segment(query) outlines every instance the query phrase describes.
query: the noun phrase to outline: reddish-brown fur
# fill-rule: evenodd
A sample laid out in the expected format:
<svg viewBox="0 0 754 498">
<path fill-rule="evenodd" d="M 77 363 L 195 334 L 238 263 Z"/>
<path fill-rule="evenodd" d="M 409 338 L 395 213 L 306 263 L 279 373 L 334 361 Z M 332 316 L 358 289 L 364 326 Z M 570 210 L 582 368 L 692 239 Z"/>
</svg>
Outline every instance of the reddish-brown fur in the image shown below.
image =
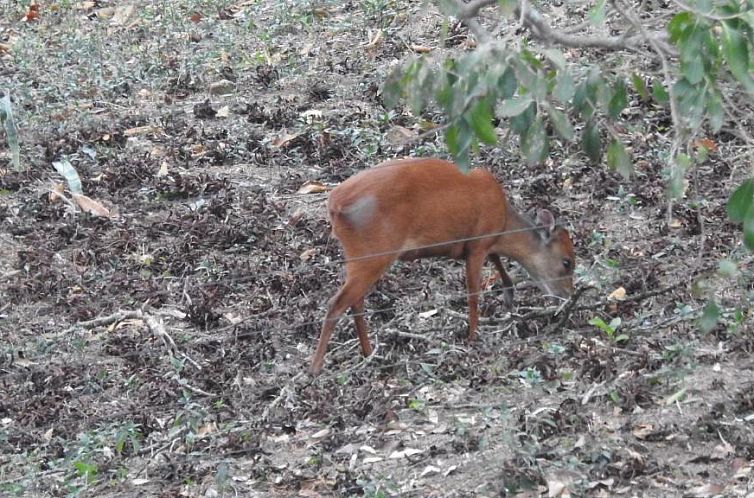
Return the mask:
<svg viewBox="0 0 754 498">
<path fill-rule="evenodd" d="M 469 339 L 474 339 L 478 320 L 478 296 L 481 284 L 481 270 L 485 259 L 490 259 L 498 270 L 505 285 L 505 302 L 512 305 L 512 284 L 498 256 L 502 255 L 520 262 L 546 292 L 562 297 L 570 295 L 573 289 L 574 250 L 568 232 L 555 224 L 549 211 L 540 211 L 535 225 L 517 212 L 509 203 L 502 188 L 491 173 L 482 169 L 475 169 L 465 174 L 452 163 L 438 159 L 404 159 L 384 163 L 351 177 L 333 190 L 328 198 L 328 211 L 334 234 L 341 241 L 346 262 L 346 281 L 330 302 L 310 371 L 317 375 L 323 366 L 325 353 L 337 320 L 348 308 L 352 309 L 358 339 L 364 356 L 371 354 L 364 311 L 364 297 L 389 266 L 397 259 L 408 260 L 427 257 L 445 256 L 465 260 L 469 310 Z"/>
</svg>

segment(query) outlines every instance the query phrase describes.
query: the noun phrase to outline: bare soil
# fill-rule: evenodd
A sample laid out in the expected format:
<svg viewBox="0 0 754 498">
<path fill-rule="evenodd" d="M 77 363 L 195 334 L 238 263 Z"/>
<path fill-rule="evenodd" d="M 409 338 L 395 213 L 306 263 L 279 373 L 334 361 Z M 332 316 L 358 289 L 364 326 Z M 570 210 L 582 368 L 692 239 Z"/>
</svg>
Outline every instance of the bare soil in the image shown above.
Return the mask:
<svg viewBox="0 0 754 498">
<path fill-rule="evenodd" d="M 323 374 L 313 379 L 305 373 L 326 307 L 341 279 L 340 247 L 331 236 L 324 210 L 326 191 L 354 173 L 396 155 L 446 156 L 441 137 L 427 136 L 405 148 L 395 136 L 420 134 L 423 122 L 443 122 L 439 113 L 417 117 L 383 108 L 379 89 L 389 69 L 411 54 L 411 45 L 428 46 L 436 59 L 464 49 L 465 28 L 450 23 L 443 47 L 444 18 L 431 6 L 411 1 L 285 2 L 137 2 L 42 2 L 38 18 L 25 22 L 26 5 L 2 3 L 0 19 L 0 85 L 12 91 L 27 172 L 13 173 L 4 135 L 0 135 L 0 490 L 2 496 L 662 496 L 751 496 L 754 491 L 754 333 L 751 322 L 752 258 L 741 246 L 739 228 L 727 221 L 725 206 L 730 191 L 747 172 L 738 137 L 728 131 L 706 138 L 716 145 L 708 160 L 693 170 L 686 199 L 675 203 L 669 225 L 663 172 L 670 122 L 667 108 L 633 97 L 622 127 L 637 163 L 630 181 L 587 161 L 576 144 L 553 142 L 550 160 L 538 167 L 525 166 L 512 139 L 480 150 L 474 162 L 492 169 L 519 208 L 548 207 L 571 229 L 577 248 L 580 285 L 587 288 L 565 320 L 513 263 L 509 266 L 518 285 L 514 310 L 504 307 L 499 281 L 485 293 L 479 342 L 467 344 L 463 265 L 442 260 L 396 264 L 366 301 L 375 356 L 361 358 L 350 321 L 343 319 L 331 344 Z M 65 182 L 50 163 L 68 159 L 81 177 L 84 193 L 115 213 L 111 218 L 88 214 L 50 193 Z M 711 332 L 701 333 L 695 322 L 711 295 L 720 302 L 724 317 Z M 576 4 L 545 11 L 555 23 L 585 18 L 587 7 Z M 717 276 L 718 262 L 726 257 L 740 264 L 737 278 Z M 622 320 L 613 335 L 588 323 L 594 317 Z M 626 300 L 606 302 L 607 296 L 622 286 Z M 640 68 L 652 63 L 630 54 L 628 62 Z M 578 64 L 582 52 L 568 50 L 569 63 Z"/>
</svg>

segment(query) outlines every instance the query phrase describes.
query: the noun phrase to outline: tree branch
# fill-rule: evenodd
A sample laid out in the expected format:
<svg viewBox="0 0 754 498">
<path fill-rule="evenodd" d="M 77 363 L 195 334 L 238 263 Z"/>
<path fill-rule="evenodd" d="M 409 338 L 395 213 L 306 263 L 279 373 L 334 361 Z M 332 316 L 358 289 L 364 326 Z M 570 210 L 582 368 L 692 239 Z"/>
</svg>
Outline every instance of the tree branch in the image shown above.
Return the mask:
<svg viewBox="0 0 754 498">
<path fill-rule="evenodd" d="M 515 12 L 520 18 L 524 27 L 529 30 L 534 37 L 544 42 L 575 48 L 600 48 L 612 50 L 634 49 L 646 42 L 651 45 L 653 49 L 658 50 L 663 54 L 674 55 L 675 51 L 673 47 L 667 43 L 667 34 L 660 31 L 649 33 L 645 30 L 640 34 L 629 36 L 625 34 L 621 36 L 578 36 L 554 30 L 549 26 L 543 15 L 526 0 L 520 0 Z M 467 25 L 480 42 L 485 42 L 491 38 L 489 34 L 478 22 L 476 18 L 482 8 L 497 4 L 496 0 L 474 0 L 467 4 L 461 4 L 459 0 L 455 0 L 456 16 Z"/>
</svg>

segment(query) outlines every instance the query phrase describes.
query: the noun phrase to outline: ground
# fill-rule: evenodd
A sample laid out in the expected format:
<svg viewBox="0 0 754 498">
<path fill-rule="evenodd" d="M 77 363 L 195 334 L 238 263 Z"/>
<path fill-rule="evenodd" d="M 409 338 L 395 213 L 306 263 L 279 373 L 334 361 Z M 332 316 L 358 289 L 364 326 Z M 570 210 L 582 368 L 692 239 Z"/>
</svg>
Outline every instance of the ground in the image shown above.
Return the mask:
<svg viewBox="0 0 754 498">
<path fill-rule="evenodd" d="M 726 220 L 726 198 L 747 173 L 741 138 L 729 129 L 704 137 L 714 150 L 690 175 L 686 198 L 674 203 L 668 224 L 663 167 L 671 122 L 666 107 L 634 98 L 623 116 L 623 132 L 636 160 L 630 181 L 586 160 L 576 144 L 553 142 L 550 159 L 538 167 L 525 166 L 513 139 L 480 150 L 473 160 L 494 172 L 518 208 L 549 207 L 570 230 L 576 245 L 580 298 L 566 314 L 541 296 L 514 262 L 508 265 L 517 284 L 514 309 L 504 306 L 499 281 L 485 291 L 479 341 L 467 344 L 463 266 L 458 262 L 439 260 L 396 264 L 366 299 L 374 356 L 362 359 L 349 321 L 341 320 L 319 378 L 306 374 L 328 299 L 336 292 L 342 272 L 340 245 L 331 236 L 324 208 L 327 191 L 354 173 L 396 155 L 447 156 L 441 136 L 427 135 L 405 147 L 400 138 L 416 136 L 443 116 L 384 109 L 379 90 L 389 70 L 417 49 L 437 58 L 469 47 L 466 28 L 446 21 L 430 4 L 407 1 L 292 2 L 138 1 L 43 2 L 31 15 L 27 2 L 5 3 L 0 20 L 0 81 L 11 93 L 27 171 L 13 172 L 5 134 L 0 134 L 0 493 L 4 496 L 745 496 L 754 494 L 754 334 L 750 323 L 752 257 L 741 245 L 740 228 Z M 51 163 L 66 160 L 79 172 L 83 193 L 107 213 L 81 210 Z M 711 297 L 725 312 L 713 330 L 701 332 L 696 320 Z M 588 6 L 572 4 L 544 11 L 555 22 L 584 18 Z M 718 274 L 721 259 L 737 263 L 736 276 Z M 653 61 L 625 53 L 620 63 L 652 66 Z M 596 53 L 569 50 L 569 63 Z M 651 2 L 645 16 L 665 13 Z"/>
</svg>

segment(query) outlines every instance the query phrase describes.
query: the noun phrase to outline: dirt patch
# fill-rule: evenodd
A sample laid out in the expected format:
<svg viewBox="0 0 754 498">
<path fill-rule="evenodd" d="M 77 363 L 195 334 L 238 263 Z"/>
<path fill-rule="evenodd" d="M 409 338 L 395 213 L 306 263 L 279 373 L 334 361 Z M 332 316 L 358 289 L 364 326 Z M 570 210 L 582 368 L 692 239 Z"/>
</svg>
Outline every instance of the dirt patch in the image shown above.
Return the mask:
<svg viewBox="0 0 754 498">
<path fill-rule="evenodd" d="M 150 3 L 93 2 L 85 8 L 43 9 L 38 21 L 18 24 L 24 8 L 14 5 L 0 23 L 0 41 L 15 47 L 0 56 L 11 82 L 28 172 L 10 173 L 8 151 L 0 149 L 0 321 L 3 339 L 0 369 L 0 493 L 21 496 L 531 496 L 562 486 L 584 496 L 743 496 L 753 491 L 754 337 L 750 323 L 751 263 L 724 211 L 727 195 L 746 170 L 738 161 L 738 140 L 727 135 L 711 137 L 719 147 L 695 173 L 697 193 L 674 206 L 675 222 L 667 229 L 662 155 L 667 148 L 668 112 L 636 100 L 627 113 L 637 174 L 630 182 L 582 160 L 575 145 L 552 143 L 552 158 L 539 167 L 524 169 L 514 143 L 481 150 L 476 161 L 494 171 L 519 207 L 548 207 L 570 226 L 576 243 L 581 283 L 591 285 L 565 323 L 542 307 L 548 304 L 513 264 L 510 272 L 518 284 L 515 309 L 506 310 L 498 283 L 485 294 L 479 343 L 465 343 L 466 307 L 462 264 L 448 261 L 401 263 L 389 271 L 366 300 L 375 355 L 363 360 L 345 318 L 331 345 L 323 375 L 313 379 L 303 373 L 313 351 L 327 300 L 336 292 L 342 271 L 340 248 L 330 235 L 324 209 L 325 193 L 297 193 L 309 181 L 331 187 L 356 172 L 396 154 L 390 130 L 421 125 L 418 117 L 383 109 L 379 88 L 391 66 L 406 57 L 411 43 L 435 47 L 444 22 L 434 9 L 409 2 L 284 3 L 242 2 L 236 6 L 176 1 L 159 8 Z M 49 194 L 61 180 L 49 163 L 66 157 L 80 174 L 84 192 L 117 213 L 110 220 L 77 211 Z M 717 288 L 725 320 L 709 334 L 701 334 L 694 323 L 706 301 L 705 288 Z M 422 156 L 446 154 L 440 138 L 429 137 L 403 153 Z M 721 258 L 740 260 L 739 281 L 723 279 L 714 273 Z M 451 26 L 452 44 L 434 51 L 435 58 L 458 49 L 465 28 Z M 598 302 L 621 285 L 630 299 L 602 306 Z M 620 327 L 601 330 L 588 321 L 621 319 Z M 389 34 L 373 45 L 376 28 Z"/>
</svg>

